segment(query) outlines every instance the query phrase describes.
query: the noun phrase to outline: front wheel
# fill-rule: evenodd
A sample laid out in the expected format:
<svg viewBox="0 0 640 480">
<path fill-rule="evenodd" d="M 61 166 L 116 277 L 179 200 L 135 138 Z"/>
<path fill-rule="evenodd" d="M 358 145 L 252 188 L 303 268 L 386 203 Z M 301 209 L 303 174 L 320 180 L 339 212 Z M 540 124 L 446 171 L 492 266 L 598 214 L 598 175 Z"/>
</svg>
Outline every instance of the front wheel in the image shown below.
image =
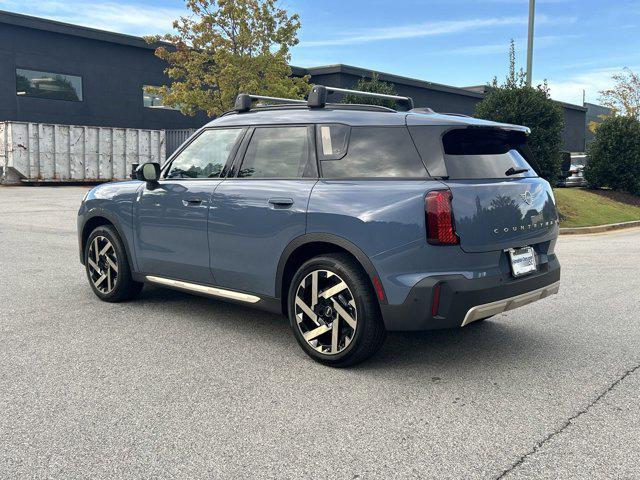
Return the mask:
<svg viewBox="0 0 640 480">
<path fill-rule="evenodd" d="M 107 224 L 94 229 L 89 236 L 85 246 L 84 257 L 87 276 L 93 292 L 102 300 L 108 302 L 119 302 L 136 296 L 141 290 L 144 284 L 133 280 L 126 253 L 123 243 L 115 229 Z"/>
<path fill-rule="evenodd" d="M 383 344 L 386 334 L 379 307 L 368 277 L 359 264 L 346 254 L 326 254 L 312 259 L 303 264 L 295 275 L 290 285 L 288 299 L 288 310 L 291 327 L 298 342 L 306 353 L 316 361 L 335 367 L 345 367 L 359 363 L 373 355 Z"/>
</svg>

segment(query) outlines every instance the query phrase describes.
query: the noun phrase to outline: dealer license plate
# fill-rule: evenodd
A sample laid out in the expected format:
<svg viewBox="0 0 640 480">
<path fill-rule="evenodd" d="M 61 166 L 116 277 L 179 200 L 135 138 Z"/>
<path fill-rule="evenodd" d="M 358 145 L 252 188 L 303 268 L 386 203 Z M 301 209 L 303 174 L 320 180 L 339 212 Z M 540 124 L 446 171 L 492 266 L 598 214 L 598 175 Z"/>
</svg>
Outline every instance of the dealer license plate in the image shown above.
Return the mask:
<svg viewBox="0 0 640 480">
<path fill-rule="evenodd" d="M 531 247 L 521 247 L 523 248 L 508 249 L 507 251 L 509 255 L 511 266 L 512 276 L 517 277 L 522 276 L 530 273 L 536 271 L 537 267 L 536 263 L 535 250 Z"/>
</svg>

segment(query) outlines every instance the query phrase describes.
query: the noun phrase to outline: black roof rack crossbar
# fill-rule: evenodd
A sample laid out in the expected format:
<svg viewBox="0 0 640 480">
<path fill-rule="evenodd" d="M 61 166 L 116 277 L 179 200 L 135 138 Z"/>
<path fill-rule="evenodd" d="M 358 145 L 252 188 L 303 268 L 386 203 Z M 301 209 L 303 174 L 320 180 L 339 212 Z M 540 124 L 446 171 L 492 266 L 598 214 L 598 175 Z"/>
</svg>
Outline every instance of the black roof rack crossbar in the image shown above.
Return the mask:
<svg viewBox="0 0 640 480">
<path fill-rule="evenodd" d="M 412 98 L 403 96 L 391 95 L 355 90 L 324 86 L 320 85 L 314 85 L 312 88 L 307 102 L 309 107 L 316 108 L 321 108 L 325 106 L 327 102 L 327 96 L 334 93 L 349 94 L 360 96 L 390 100 L 405 104 L 409 110 L 414 108 L 414 103 Z"/>
<path fill-rule="evenodd" d="M 239 94 L 236 98 L 234 110 L 240 112 L 250 111 L 253 101 L 259 100 L 263 100 L 271 103 L 280 104 L 307 104 L 307 100 L 295 99 L 290 99 L 257 95 L 243 94 Z"/>
<path fill-rule="evenodd" d="M 250 110 L 253 102 L 257 100 L 263 100 L 275 104 L 285 104 L 306 105 L 310 108 L 324 108 L 327 104 L 327 96 L 334 93 L 347 94 L 390 100 L 405 104 L 408 111 L 414 108 L 413 98 L 409 97 L 368 92 L 318 85 L 314 85 L 311 90 L 307 100 L 281 98 L 257 95 L 243 94 L 239 94 L 236 99 L 234 110 L 237 112 L 245 112 Z"/>
</svg>

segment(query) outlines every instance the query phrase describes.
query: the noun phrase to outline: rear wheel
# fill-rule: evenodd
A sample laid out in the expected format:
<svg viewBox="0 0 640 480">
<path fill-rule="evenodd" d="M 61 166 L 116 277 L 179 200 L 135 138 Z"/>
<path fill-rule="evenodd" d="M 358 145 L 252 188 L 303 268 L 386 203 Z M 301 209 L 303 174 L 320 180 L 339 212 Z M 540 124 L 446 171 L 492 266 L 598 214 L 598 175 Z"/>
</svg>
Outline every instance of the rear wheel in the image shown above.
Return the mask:
<svg viewBox="0 0 640 480">
<path fill-rule="evenodd" d="M 124 245 L 118 234 L 113 227 L 106 225 L 98 227 L 92 231 L 87 240 L 85 247 L 84 257 L 87 276 L 91 287 L 94 292 L 101 300 L 109 302 L 117 302 L 129 299 L 135 296 L 142 290 L 143 283 L 133 281 Z"/>
<path fill-rule="evenodd" d="M 328 254 L 311 259 L 301 266 L 291 282 L 288 299 L 288 310 L 291 327 L 298 342 L 306 353 L 318 362 L 337 367 L 351 366 L 368 358 L 380 348 L 384 341 L 386 335 L 378 304 L 373 292 L 367 275 L 353 259 L 345 254 Z"/>
</svg>

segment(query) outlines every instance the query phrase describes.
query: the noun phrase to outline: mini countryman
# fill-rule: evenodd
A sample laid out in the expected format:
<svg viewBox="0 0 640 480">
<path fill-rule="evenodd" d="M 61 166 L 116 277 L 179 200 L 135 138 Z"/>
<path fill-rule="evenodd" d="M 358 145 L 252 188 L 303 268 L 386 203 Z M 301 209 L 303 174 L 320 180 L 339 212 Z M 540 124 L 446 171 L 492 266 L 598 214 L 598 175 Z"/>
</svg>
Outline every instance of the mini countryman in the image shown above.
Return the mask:
<svg viewBox="0 0 640 480">
<path fill-rule="evenodd" d="M 368 358 L 381 347 L 387 331 L 435 329 L 464 326 L 554 294 L 559 288 L 560 266 L 554 250 L 558 232 L 558 217 L 550 184 L 536 174 L 536 162 L 527 146 L 528 128 L 414 108 L 411 98 L 370 94 L 408 105 L 405 112 L 379 106 L 327 103 L 327 96 L 352 92 L 334 87 L 314 86 L 307 101 L 239 95 L 234 110 L 202 127 L 163 164 L 148 163 L 137 166 L 133 180 L 96 186 L 83 201 L 78 214 L 79 251 L 91 289 L 101 301 L 118 302 L 134 297 L 148 283 L 241 303 L 285 315 L 300 346 L 313 359 L 332 366 L 349 366 Z"/>
</svg>

